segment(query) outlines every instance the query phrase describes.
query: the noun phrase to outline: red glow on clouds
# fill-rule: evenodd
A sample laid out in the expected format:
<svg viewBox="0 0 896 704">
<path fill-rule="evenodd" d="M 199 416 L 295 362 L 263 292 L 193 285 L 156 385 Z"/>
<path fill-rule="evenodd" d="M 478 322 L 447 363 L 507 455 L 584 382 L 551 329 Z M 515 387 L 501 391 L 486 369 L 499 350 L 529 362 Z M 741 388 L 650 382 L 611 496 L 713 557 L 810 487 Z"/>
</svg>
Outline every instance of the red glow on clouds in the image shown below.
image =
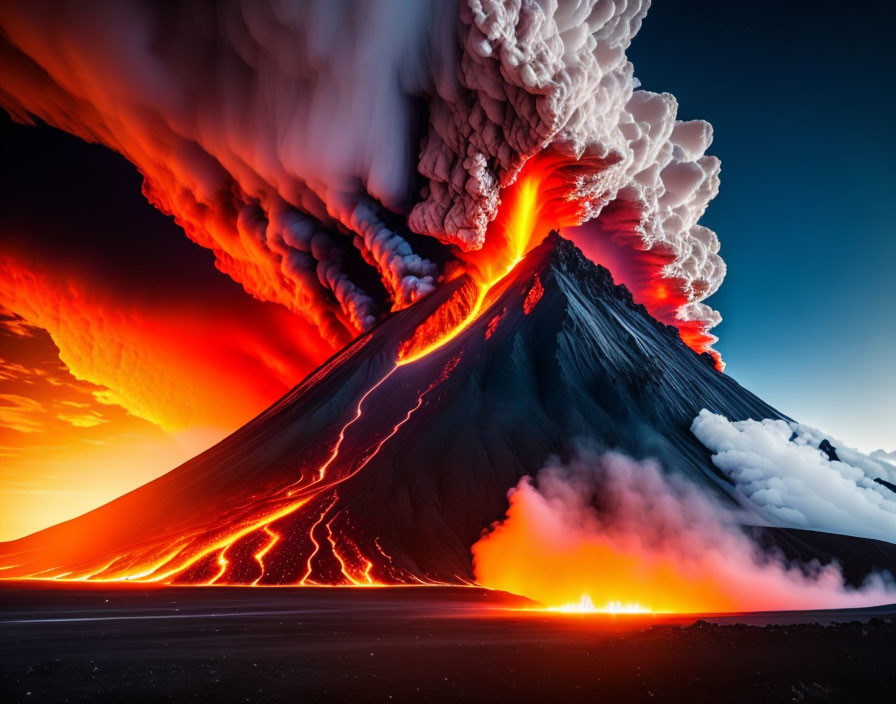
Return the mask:
<svg viewBox="0 0 896 704">
<path fill-rule="evenodd" d="M 483 249 L 459 254 L 473 283 L 460 287 L 402 348 L 399 358 L 405 363 L 419 359 L 458 335 L 476 319 L 490 289 L 553 229 L 559 229 L 576 243 L 588 258 L 610 270 L 616 282 L 627 285 L 637 303 L 642 303 L 653 317 L 678 329 L 683 341 L 697 353 L 710 352 L 720 370 L 724 366 L 718 353 L 711 347 L 717 338 L 709 332 L 704 322 L 684 320 L 679 317 L 680 308 L 691 301 L 681 280 L 665 276 L 666 269 L 675 259 L 674 253 L 658 245 L 646 251 L 638 232 L 640 212 L 636 206 L 617 202 L 607 205 L 597 219 L 581 225 L 586 213 L 586 203 L 575 197 L 575 184 L 583 175 L 601 169 L 593 160 L 573 161 L 552 151 L 545 151 L 531 159 L 522 169 L 515 182 L 505 189 L 497 218 L 490 226 Z M 539 299 L 541 282 L 536 280 L 525 304 L 527 314 Z"/>
<path fill-rule="evenodd" d="M 108 388 L 102 399 L 115 404 L 172 432 L 204 427 L 230 430 L 245 422 L 284 393 L 330 353 L 330 346 L 316 335 L 314 328 L 281 308 L 245 298 L 239 308 L 186 302 L 177 307 L 154 307 L 151 302 L 128 300 L 126 293 L 105 291 L 99 282 L 79 279 L 77 272 L 58 272 L 7 256 L 0 259 L 0 304 L 24 317 L 31 324 L 47 330 L 59 348 L 61 359 L 76 377 Z"/>
<path fill-rule="evenodd" d="M 39 32 L 22 19 L 18 17 L 19 48 L 27 54 L 6 57 L 16 67 L 4 75 L 4 90 L 21 102 L 13 110 L 15 117 L 26 123 L 36 117 L 90 142 L 99 142 L 124 155 L 144 176 L 143 192 L 149 201 L 164 213 L 172 215 L 191 240 L 215 253 L 215 266 L 242 285 L 256 300 L 277 303 L 318 328 L 311 337 L 323 338 L 332 350 L 343 346 L 361 331 L 360 323 L 345 313 L 321 284 L 313 268 L 288 277 L 281 269 L 281 257 L 274 256 L 250 229 L 264 226 L 248 217 L 238 217 L 242 207 L 257 195 L 245 193 L 257 186 L 260 178 L 238 155 L 228 149 L 225 163 L 216 163 L 195 142 L 172 130 L 168 138 L 134 106 L 145 104 L 146 96 L 134 97 L 138 82 L 122 85 L 122 58 L 91 53 L 72 32 L 61 32 L 43 23 Z M 324 210 L 322 203 L 313 202 L 310 209 L 322 215 Z M 232 174 L 240 183 L 228 183 L 223 174 Z M 98 32 L 109 31 L 109 26 L 93 28 Z M 128 61 L 135 58 L 130 52 L 124 51 Z M 247 135 L 245 145 L 253 152 Z M 205 137 L 214 140 L 211 130 Z"/>
<path fill-rule="evenodd" d="M 609 269 L 616 283 L 624 284 L 631 292 L 635 301 L 644 305 L 652 316 L 664 323 L 677 327 L 683 341 L 697 353 L 709 352 L 715 359 L 717 368 L 723 369 L 724 365 L 718 352 L 711 347 L 718 340 L 708 329 L 705 322 L 684 320 L 678 317 L 680 308 L 691 301 L 682 281 L 665 275 L 666 268 L 675 261 L 675 253 L 658 243 L 651 249 L 644 249 L 643 240 L 637 230 L 640 225 L 640 211 L 637 204 L 615 202 L 606 206 L 599 217 L 579 226 L 564 229 L 562 234 L 573 241 L 589 259 Z"/>
</svg>

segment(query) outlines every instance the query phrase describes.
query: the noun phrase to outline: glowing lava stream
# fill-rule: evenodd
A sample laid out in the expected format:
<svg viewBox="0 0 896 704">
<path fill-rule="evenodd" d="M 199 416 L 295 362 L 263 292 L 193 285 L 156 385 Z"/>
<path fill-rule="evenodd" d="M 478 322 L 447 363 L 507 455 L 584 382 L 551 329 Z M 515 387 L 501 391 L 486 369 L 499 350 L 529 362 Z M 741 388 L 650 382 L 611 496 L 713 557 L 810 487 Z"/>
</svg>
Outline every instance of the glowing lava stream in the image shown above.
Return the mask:
<svg viewBox="0 0 896 704">
<path fill-rule="evenodd" d="M 378 382 L 368 389 L 360 399 L 356 407 L 355 416 L 342 427 L 336 442 L 328 458 L 318 469 L 318 477 L 310 484 L 313 485 L 322 482 L 326 475 L 327 470 L 332 464 L 338 456 L 348 428 L 350 427 L 362 417 L 363 413 L 363 405 L 367 398 L 378 388 L 398 369 L 397 365 L 391 368 Z M 296 492 L 291 490 L 287 492 L 287 496 L 291 496 Z M 301 482 L 301 478 L 289 486 L 291 487 Z"/>
<path fill-rule="evenodd" d="M 253 555 L 253 557 L 259 565 L 261 569 L 261 572 L 257 578 L 252 582 L 250 586 L 256 586 L 265 574 L 264 559 L 265 555 L 270 551 L 279 540 L 280 536 L 272 531 L 267 524 L 262 530 L 271 538 L 260 550 Z"/>
<path fill-rule="evenodd" d="M 240 540 L 257 531 L 263 531 L 269 539 L 253 556 L 262 572 L 251 584 L 257 585 L 265 575 L 264 558 L 281 538 L 270 527 L 274 522 L 291 514 L 310 501 L 352 477 L 366 467 L 388 442 L 424 403 L 425 397 L 455 369 L 460 359 L 460 353 L 451 359 L 438 377 L 418 397 L 416 402 L 386 436 L 379 440 L 357 465 L 332 480 L 328 480 L 328 471 L 339 458 L 348 430 L 362 418 L 367 401 L 399 368 L 413 363 L 441 348 L 464 332 L 479 316 L 490 290 L 510 273 L 523 258 L 536 232 L 539 208 L 538 198 L 544 172 L 520 176 L 514 195 L 508 198 L 508 219 L 497 224 L 497 235 L 503 243 L 497 251 L 489 252 L 474 265 L 470 275 L 471 285 L 475 287 L 475 299 L 459 321 L 436 330 L 435 340 L 422 336 L 415 346 L 413 338 L 401 349 L 393 366 L 361 396 L 351 417 L 341 428 L 334 446 L 309 483 L 299 487 L 305 475 L 283 489 L 279 497 L 272 497 L 281 507 L 256 520 L 247 520 L 238 528 L 196 547 L 190 544 L 201 540 L 203 528 L 179 540 L 169 552 L 151 562 L 115 569 L 117 562 L 127 563 L 132 557 L 125 553 L 105 564 L 101 569 L 94 568 L 81 572 L 85 576 L 71 578 L 66 571 L 54 577 L 70 580 L 126 581 L 168 582 L 185 573 L 204 559 L 216 554 L 217 571 L 205 584 L 225 584 L 230 563 L 227 556 L 229 549 Z M 361 560 L 356 570 L 347 564 L 332 528 L 335 516 L 326 524 L 328 541 L 346 579 L 354 585 L 367 586 L 376 584 L 371 572 L 375 566 L 348 537 L 344 538 Z M 307 585 L 313 573 L 313 560 L 320 552 L 321 542 L 314 537 L 314 530 L 320 526 L 337 500 L 336 496 L 311 527 L 308 537 L 314 548 L 308 559 L 305 573 L 298 583 Z M 423 323 L 415 336 L 433 331 Z"/>
<path fill-rule="evenodd" d="M 162 582 L 185 571 L 207 556 L 219 551 L 218 564 L 222 568 L 220 572 L 205 584 L 213 584 L 225 573 L 227 564 L 225 553 L 231 546 L 242 538 L 258 530 L 263 529 L 277 520 L 291 514 L 307 503 L 307 500 L 301 500 L 290 504 L 281 510 L 272 513 L 260 520 L 242 528 L 218 541 L 214 542 L 212 546 L 198 551 L 185 561 L 174 568 L 159 575 L 149 574 L 150 578 L 145 580 L 149 582 Z M 167 560 L 158 565 L 155 569 L 160 569 L 184 549 L 180 548 Z M 126 577 L 123 580 L 132 580 L 140 578 Z M 115 581 L 124 581 L 120 579 Z"/>
<path fill-rule="evenodd" d="M 387 435 L 379 442 L 371 453 L 349 473 L 339 479 L 339 483 L 343 482 L 354 476 L 364 468 L 380 451 L 387 441 L 394 437 L 402 426 L 409 421 L 411 417 L 423 404 L 425 397 L 441 383 L 456 367 L 460 360 L 461 354 L 458 354 L 448 362 L 439 377 L 428 386 L 423 392 L 419 394 L 416 404 L 409 409 L 403 419 L 394 426 L 391 432 Z M 391 371 L 395 371 L 396 367 Z"/>
<path fill-rule="evenodd" d="M 332 524 L 339 515 L 338 511 L 326 525 L 328 534 L 327 539 L 331 546 L 331 552 L 339 564 L 342 575 L 354 586 L 381 586 L 374 582 L 370 575 L 373 564 L 369 559 L 361 555 L 366 563 L 363 573 L 364 581 L 360 581 L 351 575 L 345 560 L 339 552 L 332 530 Z"/>
<path fill-rule="evenodd" d="M 321 514 L 317 520 L 311 527 L 308 534 L 311 542 L 315 547 L 309 556 L 306 563 L 306 571 L 298 584 L 303 586 L 306 584 L 313 571 L 312 560 L 318 553 L 320 549 L 320 545 L 314 536 L 314 531 L 323 521 L 326 516 L 335 504 L 338 499 L 338 495 L 334 493 L 333 497 L 331 501 Z"/>
<path fill-rule="evenodd" d="M 336 486 L 356 475 L 374 459 L 382 448 L 399 430 L 423 404 L 425 397 L 443 381 L 456 367 L 462 355 L 458 354 L 448 362 L 442 372 L 418 397 L 416 404 L 409 409 L 402 420 L 395 424 L 391 432 L 381 439 L 372 451 L 353 469 L 333 482 L 330 486 Z M 338 499 L 338 494 L 334 494 L 333 498 L 309 530 L 309 540 L 315 546 L 307 560 L 305 573 L 298 584 L 306 585 L 313 571 L 313 560 L 320 550 L 320 544 L 314 536 L 314 531 L 323 521 Z M 364 394 L 358 404 L 356 414 L 342 429 L 337 443 L 327 462 L 327 466 L 333 462 L 338 453 L 348 427 L 360 418 L 363 412 L 362 407 L 365 399 L 390 376 L 399 367 L 395 366 L 378 382 Z M 375 584 L 370 575 L 373 563 L 356 549 L 367 564 L 364 574 L 367 584 L 358 582 L 346 572 L 344 561 L 337 551 L 331 526 L 335 516 L 326 524 L 332 552 L 343 568 L 342 572 L 353 584 L 371 586 Z M 381 546 L 376 542 L 377 549 L 385 556 Z M 325 475 L 325 467 L 323 472 L 316 483 L 320 482 Z"/>
<path fill-rule="evenodd" d="M 232 543 L 222 549 L 217 559 L 217 562 L 219 566 L 219 572 L 206 583 L 207 586 L 214 585 L 225 573 L 229 564 L 229 562 L 226 557 L 226 552 Z"/>
<path fill-rule="evenodd" d="M 366 400 L 399 368 L 394 366 L 362 396 L 357 405 L 355 414 L 341 429 L 337 442 L 327 459 L 318 469 L 317 476 L 308 488 L 314 486 L 316 491 L 300 499 L 291 501 L 285 506 L 203 547 L 191 552 L 184 560 L 175 561 L 187 548 L 189 539 L 176 544 L 174 548 L 138 571 L 119 573 L 109 577 L 100 576 L 125 556 L 118 556 L 99 569 L 93 568 L 79 577 L 71 577 L 72 572 L 63 572 L 43 578 L 64 581 L 101 581 L 106 582 L 129 581 L 166 582 L 185 572 L 207 556 L 217 553 L 217 572 L 204 584 L 209 585 L 223 584 L 230 563 L 226 555 L 231 546 L 252 533 L 262 530 L 269 536 L 269 540 L 253 557 L 262 569 L 261 573 L 250 585 L 257 585 L 265 574 L 264 557 L 281 538 L 269 528 L 274 522 L 293 513 L 320 493 L 341 483 L 354 476 L 369 464 L 387 442 L 397 434 L 400 429 L 423 404 L 425 397 L 444 380 L 457 365 L 460 359 L 459 355 L 450 360 L 437 379 L 419 395 L 416 402 L 386 436 L 381 439 L 359 464 L 346 474 L 331 482 L 325 482 L 327 470 L 338 457 L 348 429 L 362 417 Z M 321 546 L 313 533 L 339 499 L 335 494 L 333 499 L 309 531 L 309 540 L 315 548 L 308 559 L 306 571 L 298 584 L 307 585 L 313 570 L 312 560 L 319 552 Z M 374 564 L 355 548 L 365 565 L 361 582 L 351 575 L 343 558 L 334 546 L 333 552 L 343 567 L 343 573 L 351 583 L 361 586 L 372 586 L 376 584 L 371 575 Z M 327 523 L 331 545 L 335 544 L 336 539 Z M 291 490 L 285 493 L 288 498 L 297 492 Z M 59 568 L 51 568 L 43 572 L 53 571 Z M 39 578 L 36 573 L 30 578 Z"/>
<path fill-rule="evenodd" d="M 511 259 L 504 269 L 478 285 L 477 297 L 469 311 L 459 323 L 429 344 L 419 348 L 411 346 L 407 352 L 400 352 L 396 365 L 407 365 L 427 356 L 457 337 L 478 318 L 489 291 L 512 271 L 525 255 L 527 245 L 532 237 L 537 219 L 538 180 L 533 177 L 522 177 L 517 198 L 506 232 L 508 236 L 508 249 Z"/>
</svg>

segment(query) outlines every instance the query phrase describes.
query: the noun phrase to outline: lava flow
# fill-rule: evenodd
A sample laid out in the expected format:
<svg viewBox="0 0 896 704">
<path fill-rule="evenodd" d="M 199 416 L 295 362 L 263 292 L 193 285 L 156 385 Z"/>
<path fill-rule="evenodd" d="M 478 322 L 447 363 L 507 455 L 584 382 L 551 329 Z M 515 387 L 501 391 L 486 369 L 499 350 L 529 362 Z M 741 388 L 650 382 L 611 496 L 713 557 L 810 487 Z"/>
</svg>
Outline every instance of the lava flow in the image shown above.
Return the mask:
<svg viewBox="0 0 896 704">
<path fill-rule="evenodd" d="M 506 277 L 531 249 L 540 242 L 550 230 L 580 224 L 585 215 L 585 204 L 574 197 L 576 177 L 585 168 L 582 163 L 571 161 L 550 151 L 530 160 L 523 168 L 514 183 L 505 189 L 504 201 L 496 219 L 489 228 L 485 244 L 482 249 L 460 254 L 466 265 L 469 281 L 455 291 L 454 295 L 421 325 L 412 337 L 399 349 L 398 365 L 410 364 L 427 356 L 459 336 L 477 320 L 491 290 Z M 528 313 L 540 295 L 536 290 L 534 298 L 526 303 Z"/>
<path fill-rule="evenodd" d="M 363 417 L 368 400 L 399 367 L 394 366 L 362 395 L 351 418 L 340 428 L 336 441 L 324 461 L 311 472 L 302 471 L 300 479 L 261 503 L 278 507 L 261 512 L 260 518 L 248 507 L 248 516 L 222 534 L 213 527 L 208 531 L 200 530 L 181 536 L 159 556 L 144 557 L 142 550 L 116 557 L 95 568 L 80 573 L 51 569 L 28 577 L 60 581 L 120 581 L 198 583 L 209 585 L 246 584 L 254 586 L 263 584 L 268 571 L 267 560 L 292 528 L 274 529 L 275 524 L 297 518 L 307 518 L 298 510 L 308 504 L 326 502 L 320 515 L 313 516 L 304 536 L 309 549 L 303 573 L 295 578 L 298 585 L 338 583 L 360 586 L 374 586 L 385 583 L 373 575 L 380 574 L 389 582 L 425 582 L 395 566 L 377 540 L 375 545 L 376 553 L 368 557 L 351 537 L 337 529 L 338 512 L 327 519 L 339 498 L 332 490 L 363 470 L 424 404 L 428 395 L 456 369 L 461 357 L 460 352 L 445 364 L 440 373 L 417 397 L 416 401 L 393 426 L 390 432 L 378 440 L 354 463 L 339 464 L 344 442 L 351 428 Z M 252 579 L 242 579 L 234 573 L 236 559 L 231 557 L 247 540 L 256 543 L 251 556 L 259 571 Z M 325 578 L 315 578 L 315 563 L 329 558 L 336 560 L 339 569 Z M 340 472 L 331 477 L 329 470 L 338 464 Z M 314 534 L 320 528 L 327 534 L 321 538 Z M 387 560 L 385 565 L 377 565 L 373 558 Z M 157 549 L 150 547 L 145 552 L 153 554 Z M 328 554 L 321 552 L 326 545 Z"/>
<path fill-rule="evenodd" d="M 254 498 L 184 534 L 167 538 L 164 549 L 157 545 L 145 545 L 74 573 L 61 569 L 44 571 L 43 578 L 65 580 L 114 580 L 219 584 L 264 584 L 273 571 L 281 582 L 286 573 L 276 564 L 290 553 L 302 555 L 303 569 L 288 581 L 300 584 L 328 582 L 371 585 L 382 581 L 408 581 L 402 570 L 379 559 L 387 555 L 378 541 L 369 551 L 337 519 L 341 514 L 330 515 L 337 501 L 334 489 L 361 472 L 424 404 L 428 395 L 450 375 L 461 359 L 459 353 L 453 356 L 385 435 L 371 440 L 367 450 L 359 450 L 356 429 L 361 427 L 380 390 L 398 371 L 430 355 L 463 333 L 479 317 L 490 291 L 551 228 L 579 223 L 585 207 L 572 197 L 576 175 L 584 166 L 549 153 L 530 160 L 513 183 L 504 190 L 504 201 L 481 250 L 460 254 L 467 269 L 467 280 L 400 346 L 396 361 L 360 396 L 349 419 L 340 428 L 323 461 L 299 467 L 298 478 L 263 498 Z M 536 281 L 526 300 L 527 314 L 540 296 L 541 283 Z M 351 435 L 351 451 L 346 455 L 346 443 Z"/>
<path fill-rule="evenodd" d="M 26 576 L 65 581 L 132 581 L 213 584 L 340 584 L 364 586 L 401 582 L 422 582 L 419 574 L 393 563 L 377 535 L 366 535 L 355 527 L 335 490 L 361 473 L 426 403 L 428 396 L 451 375 L 460 362 L 462 349 L 437 367 L 441 371 L 431 376 L 430 365 L 415 365 L 458 338 L 480 318 L 497 286 L 551 229 L 579 224 L 587 212 L 586 204 L 575 196 L 581 172 L 595 169 L 595 163 L 577 162 L 548 151 L 530 160 L 503 193 L 503 203 L 481 250 L 459 253 L 467 276 L 456 284 L 452 295 L 431 312 L 398 347 L 397 356 L 352 403 L 350 417 L 337 428 L 323 428 L 324 440 L 290 472 L 291 477 L 279 486 L 273 485 L 249 497 L 235 495 L 216 512 L 192 523 L 190 528 L 140 542 L 123 552 L 103 552 L 101 560 L 78 563 L 78 569 L 54 568 Z M 423 388 L 403 411 L 387 403 L 390 391 L 409 381 Z M 522 310 L 529 316 L 544 294 L 544 284 L 537 273 L 529 283 Z M 325 370 L 335 368 L 367 343 L 361 340 L 311 378 L 313 384 L 326 378 Z M 505 308 L 494 316 L 484 333 L 489 339 L 507 312 Z M 367 438 L 373 412 L 376 428 L 391 428 Z M 394 420 L 383 421 L 382 413 L 394 414 Z"/>
</svg>

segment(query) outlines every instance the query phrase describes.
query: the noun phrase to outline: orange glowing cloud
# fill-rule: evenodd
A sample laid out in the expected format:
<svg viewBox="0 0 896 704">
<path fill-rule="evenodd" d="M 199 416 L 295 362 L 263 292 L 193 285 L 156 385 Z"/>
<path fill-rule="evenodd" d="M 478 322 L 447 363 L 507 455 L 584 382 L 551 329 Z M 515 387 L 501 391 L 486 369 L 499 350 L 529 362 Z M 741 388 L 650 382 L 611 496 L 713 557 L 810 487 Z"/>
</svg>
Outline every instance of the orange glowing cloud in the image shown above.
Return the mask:
<svg viewBox="0 0 896 704">
<path fill-rule="evenodd" d="M 26 323 L 22 318 L 0 309 L 0 463 L 3 469 L 0 478 L 0 540 L 17 538 L 54 523 L 72 518 L 126 492 L 178 464 L 203 447 L 186 436 L 174 438 L 155 425 L 133 415 L 118 405 L 100 402 L 97 397 L 107 389 L 73 377 L 59 359 L 58 351 L 46 331 Z"/>
<path fill-rule="evenodd" d="M 75 377 L 105 387 L 94 395 L 101 401 L 121 405 L 133 414 L 174 432 L 202 428 L 230 430 L 245 422 L 303 378 L 318 363 L 332 351 L 309 324 L 280 308 L 247 299 L 241 311 L 185 302 L 173 309 L 153 308 L 150 304 L 116 299 L 117 293 L 103 291 L 96 282 L 80 281 L 71 273 L 61 276 L 7 256 L 0 260 L 0 303 L 32 324 L 48 331 L 59 350 L 60 358 Z M 68 414 L 79 423 L 91 423 L 89 415 L 72 411 Z"/>
<path fill-rule="evenodd" d="M 201 142 L 215 141 L 224 125 L 211 122 L 194 128 L 204 135 L 190 138 L 172 124 L 179 119 L 158 111 L 174 108 L 173 86 L 152 82 L 161 94 L 152 99 L 133 77 L 144 70 L 131 64 L 132 75 L 123 65 L 136 57 L 126 50 L 127 57 L 89 50 L 100 45 L 75 34 L 70 26 L 60 32 L 42 22 L 40 32 L 23 17 L 6 17 L 19 33 L 17 49 L 6 45 L 0 53 L 0 63 L 4 68 L 4 95 L 16 97 L 12 105 L 4 99 L 4 106 L 17 120 L 28 123 L 36 117 L 88 141 L 102 143 L 134 163 L 144 178 L 143 193 L 162 212 L 172 215 L 191 240 L 215 253 L 215 265 L 259 300 L 277 303 L 309 323 L 330 346 L 342 347 L 360 332 L 365 314 L 352 299 L 356 292 L 344 277 L 334 272 L 343 253 L 317 261 L 311 255 L 312 247 L 320 250 L 319 237 L 300 251 L 267 234 L 268 218 L 297 206 L 319 220 L 331 222 L 324 203 L 298 180 L 291 184 L 293 203 L 287 203 L 280 194 L 272 193 L 268 181 L 284 178 L 274 154 L 266 154 L 254 141 L 254 129 L 241 130 L 237 143 L 223 145 L 217 159 L 203 149 Z M 106 16 L 102 22 L 87 22 L 98 32 L 110 31 L 118 19 L 129 25 L 134 18 Z M 262 163 L 250 164 L 252 153 Z"/>
<path fill-rule="evenodd" d="M 147 290 L 147 283 L 133 280 L 129 287 L 65 261 L 47 262 L 34 255 L 0 253 L 0 451 L 4 470 L 0 478 L 0 539 L 15 538 L 83 513 L 169 471 L 236 429 L 286 392 L 333 351 L 312 325 L 279 306 L 254 300 L 221 275 L 211 273 L 209 296 L 191 288 L 173 292 Z"/>
<path fill-rule="evenodd" d="M 807 573 L 774 555 L 762 554 L 737 526 L 737 516 L 681 477 L 668 476 L 653 462 L 638 463 L 620 455 L 585 455 L 568 467 L 553 465 L 540 472 L 536 482 L 526 477 L 510 492 L 508 514 L 473 546 L 476 581 L 488 587 L 525 595 L 557 610 L 649 611 L 679 613 L 700 613 L 757 610 L 832 608 L 890 603 L 896 594 L 875 578 L 861 590 L 848 589 L 836 566 L 817 567 Z"/>
</svg>

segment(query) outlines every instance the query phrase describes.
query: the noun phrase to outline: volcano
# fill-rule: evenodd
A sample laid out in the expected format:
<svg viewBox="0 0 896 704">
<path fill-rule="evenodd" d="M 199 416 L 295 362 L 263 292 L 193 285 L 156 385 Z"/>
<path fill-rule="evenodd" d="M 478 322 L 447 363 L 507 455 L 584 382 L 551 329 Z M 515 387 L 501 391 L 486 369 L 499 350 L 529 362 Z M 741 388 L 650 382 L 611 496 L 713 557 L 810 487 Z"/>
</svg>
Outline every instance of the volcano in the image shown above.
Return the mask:
<svg viewBox="0 0 896 704">
<path fill-rule="evenodd" d="M 785 417 L 716 369 L 710 354 L 699 355 L 684 344 L 676 328 L 657 322 L 606 269 L 587 260 L 573 244 L 553 232 L 486 293 L 479 292 L 469 277 L 461 276 L 384 321 L 346 347 L 265 412 L 220 443 L 162 477 L 86 515 L 0 546 L 0 567 L 7 578 L 222 584 L 320 584 L 467 583 L 473 579 L 470 550 L 485 528 L 505 514 L 508 490 L 524 475 L 534 475 L 550 456 L 569 457 L 581 440 L 637 458 L 654 458 L 732 505 L 739 500 L 729 479 L 713 465 L 709 452 L 689 430 L 694 417 L 704 408 L 733 420 Z M 794 557 L 841 561 L 851 581 L 859 581 L 870 569 L 896 567 L 896 545 L 802 530 L 756 528 L 756 538 Z"/>
</svg>

